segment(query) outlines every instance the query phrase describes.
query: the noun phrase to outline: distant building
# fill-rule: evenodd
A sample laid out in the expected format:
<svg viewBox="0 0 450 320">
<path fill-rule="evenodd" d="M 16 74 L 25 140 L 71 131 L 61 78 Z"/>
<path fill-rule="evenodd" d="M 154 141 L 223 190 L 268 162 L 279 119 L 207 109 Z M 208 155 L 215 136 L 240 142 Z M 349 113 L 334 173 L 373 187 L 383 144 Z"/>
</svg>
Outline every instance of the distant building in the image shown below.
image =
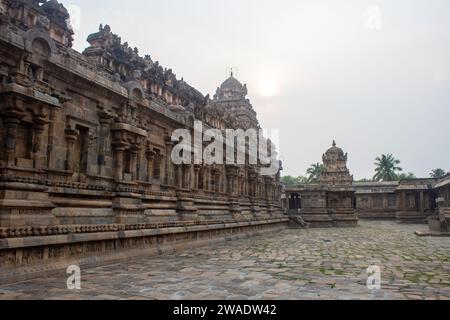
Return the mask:
<svg viewBox="0 0 450 320">
<path fill-rule="evenodd" d="M 287 213 L 290 215 L 301 215 L 304 221 L 312 227 L 339 227 L 356 226 L 358 221 L 354 206 L 355 196 L 355 190 L 352 184 L 353 179 L 347 167 L 347 154 L 344 154 L 343 150 L 337 147 L 333 140 L 333 145 L 323 156 L 323 160 L 324 168 L 317 184 L 309 184 L 298 186 L 288 186 L 285 190 L 288 204 Z"/>
<path fill-rule="evenodd" d="M 351 221 L 355 221 L 356 216 L 360 219 L 394 219 L 402 223 L 429 223 L 432 232 L 448 232 L 448 226 L 450 222 L 450 174 L 440 179 L 412 179 L 389 182 L 354 182 L 346 166 L 347 155 L 333 143 L 333 147 L 323 156 L 324 168 L 318 183 L 293 186 L 286 186 L 284 190 L 283 204 L 288 215 L 299 215 L 312 226 L 333 226 L 346 225 L 337 217 L 345 217 Z"/>
</svg>

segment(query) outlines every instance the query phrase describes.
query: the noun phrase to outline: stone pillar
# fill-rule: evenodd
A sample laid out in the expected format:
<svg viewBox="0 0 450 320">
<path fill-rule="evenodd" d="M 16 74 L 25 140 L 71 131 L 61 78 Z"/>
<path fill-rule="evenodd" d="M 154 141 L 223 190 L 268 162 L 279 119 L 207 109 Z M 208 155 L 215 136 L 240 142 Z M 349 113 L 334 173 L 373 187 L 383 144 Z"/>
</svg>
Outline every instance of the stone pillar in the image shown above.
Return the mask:
<svg viewBox="0 0 450 320">
<path fill-rule="evenodd" d="M 148 148 L 146 152 L 147 162 L 146 175 L 147 173 L 147 181 L 150 182 L 152 181 L 153 173 L 153 163 L 155 156 L 155 152 Z"/>
<path fill-rule="evenodd" d="M 192 190 L 193 186 L 192 171 L 192 165 L 186 165 L 186 179 L 187 189 Z"/>
<path fill-rule="evenodd" d="M 194 168 L 194 189 L 197 190 L 199 189 L 199 175 L 201 168 L 201 166 L 199 165 L 195 165 Z"/>
<path fill-rule="evenodd" d="M 386 210 L 387 210 L 389 206 L 388 202 L 388 198 L 386 194 L 384 194 L 383 197 L 383 209 Z"/>
<path fill-rule="evenodd" d="M 5 138 L 4 143 L 6 156 L 5 159 L 8 166 L 14 165 L 15 154 L 17 134 L 17 127 L 20 123 L 20 122 L 24 115 L 21 110 L 14 108 L 8 108 L 3 115 L 4 116 Z"/>
<path fill-rule="evenodd" d="M 216 170 L 214 172 L 215 186 L 215 190 L 216 194 L 219 194 L 220 192 L 220 171 Z"/>
<path fill-rule="evenodd" d="M 173 143 L 171 140 L 171 137 L 166 137 L 166 150 L 165 173 L 165 184 L 169 185 L 173 185 L 172 162 L 171 155 Z"/>
<path fill-rule="evenodd" d="M 227 177 L 228 187 L 228 193 L 231 195 L 235 194 L 234 193 L 234 178 L 233 176 L 229 176 Z"/>
<path fill-rule="evenodd" d="M 126 146 L 123 144 L 116 144 L 114 147 L 114 175 L 117 182 L 121 182 L 123 179 L 124 153 Z"/>
<path fill-rule="evenodd" d="M 34 118 L 33 126 L 34 124 L 34 137 L 33 154 L 33 158 L 35 165 L 36 168 L 41 168 L 44 166 L 44 162 L 40 160 L 44 160 L 45 159 L 39 157 L 39 153 L 41 150 L 42 140 L 42 136 L 45 129 L 45 124 L 46 126 L 47 122 L 44 115 L 39 115 Z"/>
<path fill-rule="evenodd" d="M 401 211 L 405 211 L 407 209 L 406 200 L 406 192 L 402 191 L 400 195 L 400 209 Z"/>
<path fill-rule="evenodd" d="M 99 144 L 98 165 L 98 173 L 101 175 L 107 175 L 104 171 L 105 166 L 107 165 L 106 158 L 110 152 L 109 146 L 110 128 L 113 116 L 113 115 L 109 113 L 102 110 L 102 111 L 98 112 L 99 119 L 100 125 Z"/>
<path fill-rule="evenodd" d="M 177 180 L 177 185 L 178 189 L 184 189 L 184 186 L 183 182 L 185 178 L 183 172 L 183 165 L 180 165 L 176 166 L 176 173 L 177 177 L 176 182 Z"/>
<path fill-rule="evenodd" d="M 140 150 L 135 147 L 132 147 L 130 151 L 131 155 L 131 159 L 130 163 L 131 169 L 130 171 L 132 175 L 132 180 L 135 181 L 136 181 L 138 177 L 137 174 L 137 162 L 139 151 Z"/>
<path fill-rule="evenodd" d="M 73 151 L 74 145 L 78 137 L 78 131 L 70 127 L 69 127 L 65 129 L 65 130 L 67 146 L 66 153 L 66 170 L 69 171 L 73 171 Z"/>
<path fill-rule="evenodd" d="M 425 206 L 424 208 L 425 203 L 424 202 L 424 192 L 422 191 L 420 191 L 419 198 L 419 204 L 418 209 L 420 213 L 424 213 L 425 211 Z"/>
</svg>

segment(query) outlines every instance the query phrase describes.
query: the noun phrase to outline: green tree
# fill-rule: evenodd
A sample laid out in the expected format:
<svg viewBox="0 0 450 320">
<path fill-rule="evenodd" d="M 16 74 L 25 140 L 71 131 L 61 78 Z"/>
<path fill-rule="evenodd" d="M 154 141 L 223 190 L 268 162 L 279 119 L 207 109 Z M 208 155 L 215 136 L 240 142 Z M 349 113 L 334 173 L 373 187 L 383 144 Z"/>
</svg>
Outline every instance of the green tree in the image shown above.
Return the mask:
<svg viewBox="0 0 450 320">
<path fill-rule="evenodd" d="M 318 182 L 320 176 L 324 168 L 323 164 L 317 163 L 316 164 L 312 164 L 310 168 L 308 168 L 307 172 L 308 176 L 308 180 L 311 184 L 312 183 Z"/>
<path fill-rule="evenodd" d="M 288 175 L 289 176 L 284 176 L 281 178 L 281 182 L 286 185 L 292 185 L 296 184 L 296 178 L 292 176 Z"/>
<path fill-rule="evenodd" d="M 288 176 L 284 176 L 281 178 L 281 182 L 286 185 L 288 186 L 291 185 L 304 184 L 308 183 L 308 178 L 303 176 L 294 177 L 289 175 Z"/>
<path fill-rule="evenodd" d="M 405 174 L 407 173 L 402 173 L 398 175 L 397 174 L 397 179 L 395 179 L 399 181 L 404 180 L 408 180 L 415 179 L 417 178 L 415 174 L 410 172 L 409 173 Z"/>
<path fill-rule="evenodd" d="M 373 182 L 373 180 L 372 179 L 364 178 L 357 181 L 358 182 Z"/>
<path fill-rule="evenodd" d="M 431 178 L 441 178 L 445 176 L 446 174 L 446 173 L 443 169 L 439 168 L 438 169 L 434 169 L 430 174 Z"/>
<path fill-rule="evenodd" d="M 380 157 L 376 158 L 375 166 L 376 166 L 375 170 L 375 174 L 373 178 L 374 181 L 396 181 L 398 177 L 396 173 L 404 170 L 399 166 L 401 161 L 397 159 L 391 154 L 384 154 Z"/>
</svg>

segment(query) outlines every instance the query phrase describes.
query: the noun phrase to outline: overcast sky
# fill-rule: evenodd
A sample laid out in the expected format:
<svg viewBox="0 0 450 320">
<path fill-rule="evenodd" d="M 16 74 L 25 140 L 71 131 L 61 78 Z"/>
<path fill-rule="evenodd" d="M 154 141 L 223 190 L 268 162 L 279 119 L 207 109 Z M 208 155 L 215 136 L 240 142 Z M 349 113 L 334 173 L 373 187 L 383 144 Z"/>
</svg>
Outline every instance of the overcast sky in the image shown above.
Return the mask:
<svg viewBox="0 0 450 320">
<path fill-rule="evenodd" d="M 133 47 L 137 46 L 142 54 L 147 54 L 204 93 L 214 94 L 215 90 L 226 78 L 229 67 L 236 68 L 237 78 L 248 85 L 249 95 L 263 128 L 280 129 L 280 153 L 284 162 L 285 174 L 303 175 L 310 164 L 320 162 L 322 155 L 334 139 L 349 155 L 349 167 L 356 179 L 373 176 L 374 158 L 383 153 L 391 153 L 401 160 L 404 170 L 426 178 L 432 169 L 440 167 L 450 172 L 450 0 L 271 0 L 160 0 L 156 1 L 120 0 L 62 0 L 72 12 L 81 11 L 79 18 L 75 15 L 75 49 L 82 51 L 87 45 L 85 40 L 90 33 L 97 31 L 100 23 L 107 24 Z"/>
</svg>

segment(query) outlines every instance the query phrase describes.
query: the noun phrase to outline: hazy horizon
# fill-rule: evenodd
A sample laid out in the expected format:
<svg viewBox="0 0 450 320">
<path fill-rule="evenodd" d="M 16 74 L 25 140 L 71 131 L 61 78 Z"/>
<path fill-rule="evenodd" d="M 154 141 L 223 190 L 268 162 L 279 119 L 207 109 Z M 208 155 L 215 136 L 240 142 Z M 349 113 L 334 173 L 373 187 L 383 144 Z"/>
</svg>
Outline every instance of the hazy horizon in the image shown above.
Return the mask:
<svg viewBox="0 0 450 320">
<path fill-rule="evenodd" d="M 97 31 L 100 24 L 109 24 L 114 32 L 132 47 L 138 47 L 141 55 L 147 54 L 203 93 L 213 95 L 216 89 L 227 77 L 227 69 L 234 66 L 237 79 L 248 85 L 250 98 L 263 128 L 280 130 L 280 152 L 284 165 L 283 175 L 304 175 L 310 165 L 321 161 L 322 155 L 335 139 L 339 147 L 349 154 L 349 169 L 356 179 L 373 177 L 374 158 L 384 153 L 391 153 L 402 161 L 401 166 L 405 172 L 413 172 L 419 177 L 428 177 L 431 169 L 440 168 L 450 172 L 449 118 L 450 109 L 450 0 L 421 1 L 417 0 L 379 1 L 349 0 L 308 1 L 288 0 L 276 1 L 258 0 L 239 1 L 235 0 L 147 1 L 112 1 L 63 0 L 63 4 L 69 8 L 80 7 L 79 27 L 75 31 L 74 49 L 81 51 L 88 46 L 86 39 L 89 34 Z"/>
</svg>

